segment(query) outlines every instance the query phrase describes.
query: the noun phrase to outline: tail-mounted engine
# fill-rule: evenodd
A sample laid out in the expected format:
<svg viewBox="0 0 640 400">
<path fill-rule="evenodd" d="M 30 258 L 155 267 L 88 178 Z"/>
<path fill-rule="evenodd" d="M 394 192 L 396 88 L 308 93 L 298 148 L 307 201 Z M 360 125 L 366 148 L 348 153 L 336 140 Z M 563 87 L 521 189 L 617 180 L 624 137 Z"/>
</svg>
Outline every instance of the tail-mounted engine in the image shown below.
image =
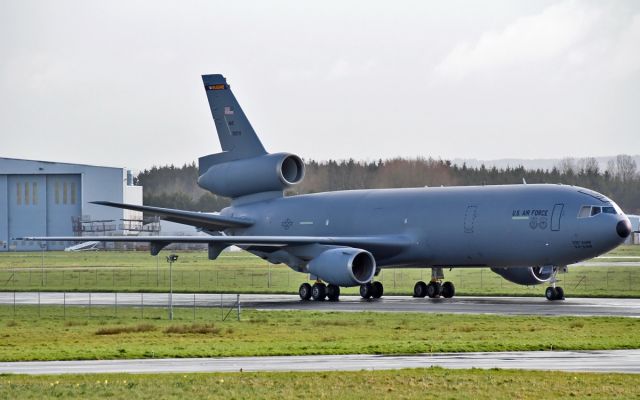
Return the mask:
<svg viewBox="0 0 640 400">
<path fill-rule="evenodd" d="M 257 157 L 219 162 L 220 153 L 200 158 L 200 175 L 198 179 L 199 186 L 216 194 L 227 197 L 235 198 L 257 193 L 282 191 L 302 181 L 305 171 L 304 163 L 297 155 L 286 153 L 263 154 Z"/>
<path fill-rule="evenodd" d="M 511 282 L 522 285 L 536 285 L 550 281 L 553 274 L 553 266 L 538 266 L 534 267 L 491 268 L 491 270 L 505 279 Z"/>
</svg>

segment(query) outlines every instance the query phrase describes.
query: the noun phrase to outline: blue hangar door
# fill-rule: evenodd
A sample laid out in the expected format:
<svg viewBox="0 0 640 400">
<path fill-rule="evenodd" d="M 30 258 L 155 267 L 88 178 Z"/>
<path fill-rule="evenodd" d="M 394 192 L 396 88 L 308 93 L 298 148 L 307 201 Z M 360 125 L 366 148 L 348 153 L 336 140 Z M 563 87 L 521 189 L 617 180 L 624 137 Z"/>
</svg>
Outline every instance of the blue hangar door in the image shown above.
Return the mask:
<svg viewBox="0 0 640 400">
<path fill-rule="evenodd" d="M 8 235 L 10 239 L 10 250 L 17 250 L 21 251 L 30 250 L 39 250 L 40 248 L 38 243 L 27 241 L 16 241 L 11 239 L 25 236 L 46 235 L 46 177 L 43 175 L 9 175 L 7 181 L 8 191 Z"/>
<path fill-rule="evenodd" d="M 59 175 L 47 175 L 46 180 L 47 193 L 46 232 L 47 236 L 74 236 L 72 218 L 81 216 L 81 174 L 61 174 Z M 48 244 L 48 249 L 59 250 L 70 245 L 70 243 L 52 242 Z"/>
<path fill-rule="evenodd" d="M 10 239 L 26 236 L 74 236 L 72 218 L 81 215 L 81 174 L 65 174 L 63 175 L 9 175 L 7 179 L 8 227 L 9 250 L 28 251 L 35 251 L 40 250 L 40 243 L 27 241 L 18 241 Z M 63 249 L 68 243 L 48 243 L 48 249 Z"/>
</svg>

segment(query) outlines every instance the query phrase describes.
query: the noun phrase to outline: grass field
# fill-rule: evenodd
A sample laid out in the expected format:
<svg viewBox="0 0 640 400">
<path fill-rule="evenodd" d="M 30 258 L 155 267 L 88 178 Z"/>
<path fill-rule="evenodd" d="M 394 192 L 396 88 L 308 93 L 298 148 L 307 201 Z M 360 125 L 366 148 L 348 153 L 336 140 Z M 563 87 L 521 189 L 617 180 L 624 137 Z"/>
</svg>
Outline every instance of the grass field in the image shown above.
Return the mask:
<svg viewBox="0 0 640 400">
<path fill-rule="evenodd" d="M 422 399 L 426 398 L 453 399 L 538 399 L 545 398 L 564 399 L 583 398 L 606 399 L 637 399 L 640 376 L 627 374 L 577 373 L 500 370 L 449 370 L 437 368 L 386 371 L 259 373 L 182 374 L 141 375 L 119 374 L 41 376 L 0 376 L 0 399 L 42 399 L 65 398 L 100 399 L 106 398 L 131 399 L 153 398 L 172 399 L 196 398 L 203 399 L 297 399 L 303 398 L 324 399 Z"/>
<path fill-rule="evenodd" d="M 166 252 L 155 258 L 145 252 L 123 251 L 95 252 L 48 252 L 43 254 L 39 252 L 25 253 L 3 253 L 0 257 L 0 290 L 9 291 L 41 290 L 46 291 L 167 291 L 169 282 L 168 266 L 164 259 Z M 306 275 L 295 272 L 282 265 L 275 266 L 247 253 L 226 252 L 216 261 L 209 261 L 205 252 L 179 252 L 180 258 L 174 265 L 173 284 L 175 291 L 186 292 L 239 293 L 296 293 L 299 285 L 307 279 Z M 611 263 L 612 267 L 575 267 L 559 277 L 568 296 L 640 297 L 640 268 L 614 266 L 619 261 L 640 261 L 640 246 L 622 246 L 597 261 Z M 459 295 L 507 295 L 542 296 L 546 285 L 529 287 L 512 284 L 485 268 L 445 271 L 446 279 L 454 282 Z M 416 280 L 429 280 L 430 269 L 384 269 L 377 278 L 384 283 L 386 294 L 411 294 Z M 346 294 L 357 294 L 357 288 L 342 290 Z M 624 257 L 639 257 L 632 260 Z"/>
<path fill-rule="evenodd" d="M 640 319 L 600 317 L 554 317 L 424 314 L 420 313 L 353 313 L 290 311 L 268 312 L 245 310 L 241 320 L 218 321 L 219 314 L 212 315 L 210 310 L 198 309 L 194 321 L 191 309 L 177 309 L 175 321 L 166 320 L 165 309 L 146 309 L 144 320 L 137 309 L 127 308 L 119 309 L 117 318 L 113 316 L 113 308 L 94 309 L 90 318 L 85 307 L 67 307 L 66 321 L 55 314 L 62 314 L 62 307 L 42 307 L 42 317 L 38 318 L 38 310 L 32 306 L 19 306 L 14 320 L 10 315 L 13 307 L 1 306 L 0 311 L 0 361 L 190 357 L 335 354 L 408 354 L 438 352 L 617 349 L 640 348 Z"/>
</svg>

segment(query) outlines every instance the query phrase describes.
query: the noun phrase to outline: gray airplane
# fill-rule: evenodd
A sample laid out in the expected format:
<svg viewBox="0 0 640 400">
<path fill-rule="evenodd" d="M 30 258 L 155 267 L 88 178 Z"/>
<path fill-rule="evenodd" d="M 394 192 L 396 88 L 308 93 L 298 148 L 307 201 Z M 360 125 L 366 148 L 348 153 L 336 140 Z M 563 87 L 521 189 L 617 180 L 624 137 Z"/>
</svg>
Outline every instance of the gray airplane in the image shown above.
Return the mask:
<svg viewBox="0 0 640 400">
<path fill-rule="evenodd" d="M 217 213 L 204 213 L 99 201 L 94 203 L 155 214 L 166 220 L 195 226 L 211 236 L 101 237 L 82 237 L 83 241 L 134 242 L 149 242 L 152 256 L 169 244 L 183 242 L 208 244 L 208 257 L 214 261 L 225 248 L 236 245 L 272 263 L 284 263 L 294 270 L 311 276 L 315 284 L 302 283 L 298 291 L 302 300 L 338 300 L 341 287 L 359 286 L 362 298 L 381 298 L 384 286 L 375 279 L 381 268 L 431 267 L 430 282 L 416 282 L 414 297 L 451 298 L 455 293 L 454 283 L 444 280 L 443 269 L 451 268 L 487 267 L 509 281 L 523 285 L 550 284 L 545 293 L 547 300 L 564 299 L 564 290 L 555 284 L 557 273 L 566 269 L 567 265 L 598 256 L 620 245 L 631 232 L 631 224 L 618 206 L 606 196 L 585 188 L 552 184 L 524 184 L 514 185 L 358 190 L 341 191 L 284 197 L 284 191 L 302 181 L 305 170 L 304 163 L 297 155 L 286 153 L 267 153 L 222 75 L 216 74 L 202 77 L 217 132 L 223 152 L 199 158 L 199 186 L 216 194 L 232 198 L 231 205 Z M 78 241 L 78 237 L 32 237 L 23 239 L 42 241 Z"/>
</svg>

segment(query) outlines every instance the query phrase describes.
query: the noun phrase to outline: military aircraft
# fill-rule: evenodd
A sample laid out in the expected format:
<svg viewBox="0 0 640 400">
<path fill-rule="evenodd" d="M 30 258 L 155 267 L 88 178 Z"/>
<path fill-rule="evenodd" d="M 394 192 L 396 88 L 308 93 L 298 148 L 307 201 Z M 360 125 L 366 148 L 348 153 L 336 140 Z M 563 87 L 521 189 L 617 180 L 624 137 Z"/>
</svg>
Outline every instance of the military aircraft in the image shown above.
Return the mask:
<svg viewBox="0 0 640 400">
<path fill-rule="evenodd" d="M 620 245 L 631 232 L 630 221 L 612 200 L 601 194 L 585 188 L 555 184 L 530 184 L 452 187 L 434 187 L 339 191 L 285 197 L 284 191 L 302 181 L 305 171 L 303 160 L 293 153 L 267 153 L 222 74 L 214 74 L 201 77 L 223 152 L 199 158 L 199 186 L 216 194 L 231 198 L 231 205 L 217 213 L 205 213 L 101 201 L 96 204 L 152 213 L 166 220 L 196 226 L 210 236 L 100 237 L 83 237 L 82 241 L 149 242 L 152 256 L 169 244 L 183 242 L 208 244 L 208 258 L 214 261 L 225 248 L 235 245 L 272 263 L 284 263 L 294 270 L 311 276 L 315 284 L 302 283 L 298 291 L 302 300 L 338 300 L 341 287 L 359 286 L 362 298 L 381 298 L 384 286 L 375 278 L 382 268 L 431 268 L 430 282 L 417 281 L 413 293 L 415 297 L 450 298 L 455 295 L 455 284 L 444 280 L 444 269 L 487 267 L 509 281 L 523 285 L 550 284 L 544 293 L 548 300 L 564 300 L 564 290 L 556 285 L 558 273 L 571 264 L 600 255 Z M 79 237 L 29 237 L 24 240 L 49 241 L 77 241 Z"/>
</svg>

